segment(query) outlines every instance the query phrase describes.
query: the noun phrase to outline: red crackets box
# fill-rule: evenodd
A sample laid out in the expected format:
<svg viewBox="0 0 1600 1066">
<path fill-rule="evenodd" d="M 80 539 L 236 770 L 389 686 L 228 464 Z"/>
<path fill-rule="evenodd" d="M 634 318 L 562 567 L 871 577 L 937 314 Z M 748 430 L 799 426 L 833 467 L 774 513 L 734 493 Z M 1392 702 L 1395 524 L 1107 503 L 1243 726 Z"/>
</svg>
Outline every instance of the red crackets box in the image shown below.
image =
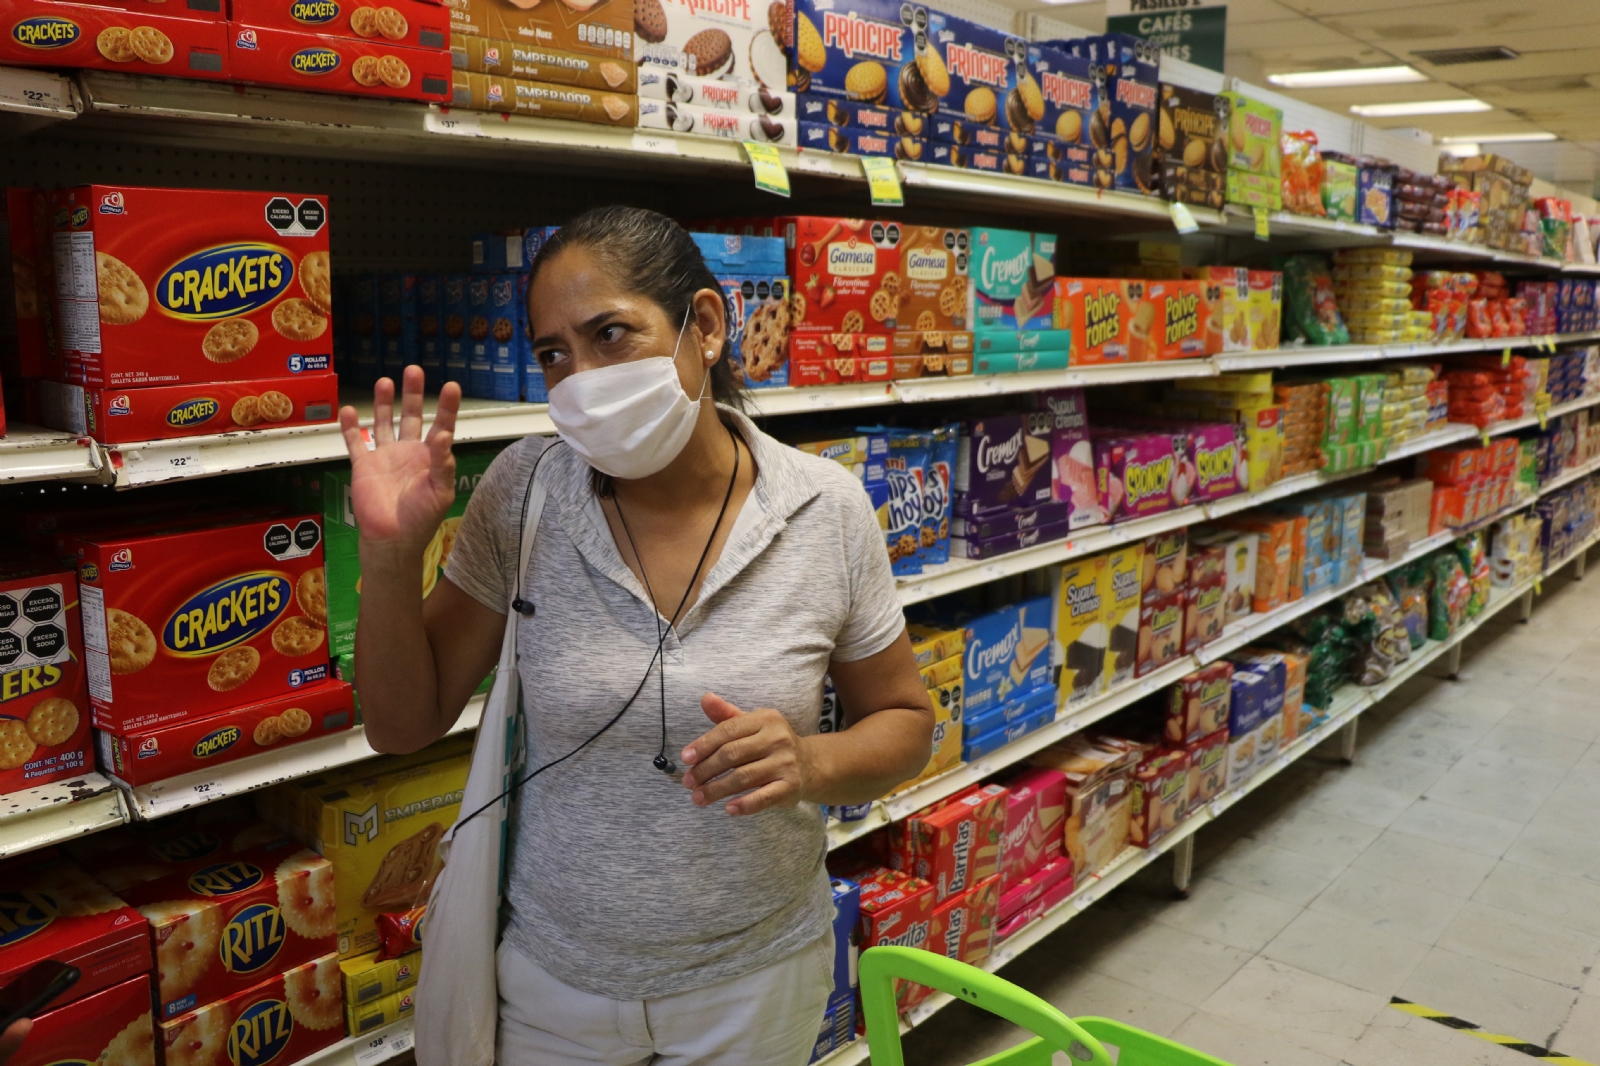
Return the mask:
<svg viewBox="0 0 1600 1066">
<path fill-rule="evenodd" d="M 33 1027 L 20 1049 L 12 1054 L 6 1066 L 42 1066 L 69 1063 L 103 1063 L 107 1066 L 156 1066 L 155 1025 L 151 1012 L 150 976 L 142 974 L 33 1018 Z"/>
<path fill-rule="evenodd" d="M 1009 889 L 1052 860 L 1064 854 L 1065 774 L 1053 768 L 1028 768 L 1006 782 L 1009 791 L 1000 870 L 1002 889 Z"/>
<path fill-rule="evenodd" d="M 228 0 L 231 22 L 238 26 L 272 29 L 359 40 L 370 40 L 379 45 L 389 42 L 421 49 L 449 52 L 450 14 L 442 5 L 422 0 L 375 0 L 371 2 L 344 0 Z"/>
<path fill-rule="evenodd" d="M 13 792 L 84 773 L 89 767 L 89 703 L 85 686 L 78 586 L 74 573 L 56 562 L 23 555 L 0 564 L 0 793 Z"/>
<path fill-rule="evenodd" d="M 69 390 L 58 409 L 82 416 L 52 427 L 89 436 L 104 443 L 117 444 L 255 429 L 294 427 L 333 421 L 338 408 L 337 377 L 318 373 L 295 377 L 139 388 L 106 388 L 48 383 L 52 390 Z"/>
<path fill-rule="evenodd" d="M 111 388 L 273 378 L 331 371 L 331 298 L 326 197 L 298 194 L 85 185 L 51 193 L 55 262 L 57 275 L 76 279 L 70 295 L 58 291 L 56 315 L 69 378 L 75 383 Z"/>
<path fill-rule="evenodd" d="M 127 887 L 121 894 L 147 918 L 156 950 L 158 1016 L 167 1020 L 251 987 L 263 977 L 337 951 L 333 865 L 295 840 L 280 839 L 235 853 L 232 857 Z"/>
<path fill-rule="evenodd" d="M 385 39 L 367 40 L 321 36 L 311 32 L 229 24 L 230 63 L 235 80 L 299 90 L 427 101 L 448 101 L 452 93 L 452 61 L 450 51 L 409 47 Z"/>
<path fill-rule="evenodd" d="M 140 785 L 270 751 L 351 728 L 354 717 L 352 686 L 333 679 L 266 702 L 228 710 L 218 715 L 120 736 L 98 731 L 96 735 L 102 771 L 129 785 Z"/>
<path fill-rule="evenodd" d="M 999 872 L 1001 845 L 1007 818 L 1007 789 L 997 785 L 987 785 L 961 795 L 944 806 L 911 816 L 907 831 L 912 843 L 916 875 L 934 886 L 937 901 L 942 901 Z"/>
<path fill-rule="evenodd" d="M 148 924 L 143 917 L 88 874 L 80 865 L 49 849 L 0 864 L 0 883 L 7 887 L 0 897 L 0 987 L 8 983 L 37 963 L 51 959 L 75 966 L 82 972 L 78 982 L 45 1006 L 51 1010 L 132 978 L 149 974 L 152 964 Z"/>
<path fill-rule="evenodd" d="M 158 1033 L 166 1066 L 258 1066 L 277 1061 L 292 1064 L 344 1038 L 343 993 L 337 955 L 329 954 L 268 977 L 249 987 L 159 1025 Z"/>
<path fill-rule="evenodd" d="M 173 0 L 170 10 L 163 9 L 161 13 L 170 17 L 222 22 L 228 18 L 227 0 Z M 150 0 L 73 0 L 78 3 L 89 6 L 115 8 L 138 11 L 148 10 Z"/>
<path fill-rule="evenodd" d="M 132 74 L 154 74 L 185 78 L 227 80 L 230 76 L 226 44 L 226 24 L 218 18 L 174 17 L 187 12 L 152 12 L 151 5 L 141 3 L 135 10 L 35 0 L 29 3 L 7 5 L 0 45 L 0 63 L 56 67 L 94 68 Z"/>
<path fill-rule="evenodd" d="M 871 220 L 804 216 L 776 219 L 786 242 L 788 272 L 793 282 L 792 321 L 796 332 L 855 332 L 896 329 L 900 305 L 905 288 L 900 257 L 901 228 L 898 223 Z"/>
<path fill-rule="evenodd" d="M 78 549 L 89 693 L 96 728 L 119 734 L 197 719 L 225 709 L 263 701 L 329 679 L 322 530 L 317 516 L 300 515 L 125 537 L 82 538 Z"/>
</svg>

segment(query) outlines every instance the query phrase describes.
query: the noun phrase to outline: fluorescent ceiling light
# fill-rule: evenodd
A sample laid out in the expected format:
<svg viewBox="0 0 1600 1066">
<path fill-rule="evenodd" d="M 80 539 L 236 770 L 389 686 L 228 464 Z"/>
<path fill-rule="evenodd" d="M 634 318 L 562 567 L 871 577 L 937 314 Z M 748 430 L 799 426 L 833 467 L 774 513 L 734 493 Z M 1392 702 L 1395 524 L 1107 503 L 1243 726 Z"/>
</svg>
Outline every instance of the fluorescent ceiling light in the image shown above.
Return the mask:
<svg viewBox="0 0 1600 1066">
<path fill-rule="evenodd" d="M 1454 141 L 1445 145 L 1445 151 L 1452 156 L 1464 158 L 1480 154 L 1480 145 L 1474 142 L 1460 141 Z"/>
<path fill-rule="evenodd" d="M 1063 6 L 1095 2 L 1095 0 L 1042 0 L 1043 3 L 1053 6 Z"/>
<path fill-rule="evenodd" d="M 1335 70 L 1294 72 L 1269 75 L 1267 79 L 1272 84 L 1293 89 L 1300 89 L 1421 82 L 1428 80 L 1428 76 L 1407 65 L 1370 67 Z"/>
<path fill-rule="evenodd" d="M 1529 143 L 1554 141 L 1558 139 L 1557 135 L 1547 132 L 1534 132 L 1497 135 L 1475 135 L 1468 137 L 1441 137 L 1441 143 L 1445 145 L 1453 145 L 1465 143 Z"/>
<path fill-rule="evenodd" d="M 1420 115 L 1434 115 L 1489 111 L 1493 109 L 1493 105 L 1473 98 L 1404 102 L 1364 105 L 1351 105 L 1350 112 L 1365 117 L 1390 117 Z"/>
</svg>

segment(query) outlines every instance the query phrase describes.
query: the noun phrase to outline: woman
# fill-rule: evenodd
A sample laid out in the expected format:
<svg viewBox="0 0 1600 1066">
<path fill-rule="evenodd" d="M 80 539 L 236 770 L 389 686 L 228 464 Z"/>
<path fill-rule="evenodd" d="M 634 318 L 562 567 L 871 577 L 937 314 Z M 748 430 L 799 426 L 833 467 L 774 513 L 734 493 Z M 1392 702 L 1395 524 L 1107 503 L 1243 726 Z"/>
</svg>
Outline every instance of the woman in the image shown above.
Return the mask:
<svg viewBox="0 0 1600 1066">
<path fill-rule="evenodd" d="M 517 601 L 528 768 L 548 767 L 521 789 L 506 898 L 511 914 L 498 955 L 501 1062 L 510 1066 L 581 1063 L 746 1066 L 807 1062 L 832 985 L 832 915 L 819 804 L 864 803 L 919 772 L 929 758 L 933 715 L 913 661 L 879 526 L 864 491 L 847 470 L 775 442 L 737 411 L 722 292 L 687 233 L 663 215 L 617 207 L 593 210 L 558 231 L 531 266 L 527 308 L 534 353 L 545 371 L 559 443 L 531 436 L 505 450 L 490 467 L 468 507 L 443 579 L 425 601 L 417 579 L 424 550 L 454 496 L 451 437 L 460 389 L 446 384 L 427 437 L 422 437 L 421 370 L 405 370 L 398 438 L 391 428 L 394 384 L 378 382 L 373 450 L 362 444 L 353 408 L 340 411 L 353 466 L 353 501 L 361 534 L 363 593 L 355 657 L 369 740 L 382 751 L 411 752 L 443 736 L 497 659 L 509 604 Z M 525 497 L 535 475 L 549 491 L 526 576 L 515 573 Z M 844 733 L 818 734 L 822 676 L 829 672 L 849 715 Z"/>
</svg>

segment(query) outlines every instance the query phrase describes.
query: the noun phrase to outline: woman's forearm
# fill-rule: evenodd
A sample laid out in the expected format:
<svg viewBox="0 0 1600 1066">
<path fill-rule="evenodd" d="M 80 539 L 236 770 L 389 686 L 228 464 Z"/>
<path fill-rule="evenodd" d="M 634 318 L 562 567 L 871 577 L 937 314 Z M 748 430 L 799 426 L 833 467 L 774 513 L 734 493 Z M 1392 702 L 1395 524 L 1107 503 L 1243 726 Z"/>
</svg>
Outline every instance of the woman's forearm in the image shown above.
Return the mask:
<svg viewBox="0 0 1600 1066">
<path fill-rule="evenodd" d="M 441 712 L 435 655 L 424 623 L 422 585 L 423 553 L 385 547 L 379 548 L 363 542 L 361 549 L 361 603 L 355 643 L 356 685 L 361 701 L 368 740 L 379 751 L 403 753 L 418 750 L 442 736 L 449 726 Z"/>
<path fill-rule="evenodd" d="M 816 734 L 802 738 L 808 764 L 805 800 L 819 804 L 842 805 L 865 803 L 881 797 L 897 785 L 918 776 L 930 759 L 933 724 L 933 710 L 925 706 L 918 708 L 887 708 L 868 715 L 842 732 Z"/>
</svg>

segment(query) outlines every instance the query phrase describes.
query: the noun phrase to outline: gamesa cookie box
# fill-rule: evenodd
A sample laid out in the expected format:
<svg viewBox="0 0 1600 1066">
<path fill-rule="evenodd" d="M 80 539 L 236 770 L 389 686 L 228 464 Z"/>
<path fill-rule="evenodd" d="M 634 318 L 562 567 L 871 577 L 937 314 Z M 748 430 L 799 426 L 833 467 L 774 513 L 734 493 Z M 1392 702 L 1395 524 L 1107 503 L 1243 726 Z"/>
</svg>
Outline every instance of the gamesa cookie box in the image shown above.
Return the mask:
<svg viewBox="0 0 1600 1066">
<path fill-rule="evenodd" d="M 85 279 L 69 298 L 57 298 L 59 335 L 70 381 L 111 387 L 243 380 L 331 372 L 331 283 L 327 197 L 299 194 L 83 185 L 50 194 L 57 276 Z"/>
<path fill-rule="evenodd" d="M 631 61 L 633 57 L 635 6 L 623 0 L 559 0 L 529 5 L 508 0 L 445 0 L 444 6 L 449 9 L 452 33 L 536 45 L 542 48 Z"/>
<path fill-rule="evenodd" d="M 310 32 L 229 24 L 230 64 L 235 80 L 315 92 L 324 92 L 421 101 L 446 101 L 451 94 L 452 59 L 448 50 L 409 47 L 380 37 L 374 40 L 323 37 Z"/>
<path fill-rule="evenodd" d="M 257 429 L 276 428 L 332 422 L 338 405 L 336 376 L 328 374 L 313 374 L 297 377 L 134 388 L 108 388 L 41 382 L 42 424 L 114 444 Z"/>
<path fill-rule="evenodd" d="M 97 728 L 121 733 L 184 721 L 291 692 L 328 678 L 327 598 L 320 519 L 303 514 L 213 526 L 78 540 L 77 547 L 89 693 Z"/>
<path fill-rule="evenodd" d="M 134 74 L 156 74 L 176 77 L 224 80 L 231 78 L 227 53 L 227 26 L 217 11 L 208 16 L 190 11 L 152 12 L 149 5 L 141 4 L 138 10 L 122 10 L 116 7 L 55 3 L 8 4 L 6 20 L 0 27 L 0 63 L 37 66 L 91 68 Z"/>
<path fill-rule="evenodd" d="M 0 751 L 0 793 L 22 790 L 85 772 L 88 742 L 89 710 L 82 666 L 83 653 L 76 577 L 68 570 L 45 559 L 9 558 L 0 568 L 0 663 Z"/>
<path fill-rule="evenodd" d="M 444 7 L 430 0 L 377 0 L 355 3 L 307 3 L 294 0 L 228 0 L 230 21 L 244 26 L 312 33 L 322 36 L 396 44 L 438 51 L 448 46 L 450 16 Z"/>
</svg>

